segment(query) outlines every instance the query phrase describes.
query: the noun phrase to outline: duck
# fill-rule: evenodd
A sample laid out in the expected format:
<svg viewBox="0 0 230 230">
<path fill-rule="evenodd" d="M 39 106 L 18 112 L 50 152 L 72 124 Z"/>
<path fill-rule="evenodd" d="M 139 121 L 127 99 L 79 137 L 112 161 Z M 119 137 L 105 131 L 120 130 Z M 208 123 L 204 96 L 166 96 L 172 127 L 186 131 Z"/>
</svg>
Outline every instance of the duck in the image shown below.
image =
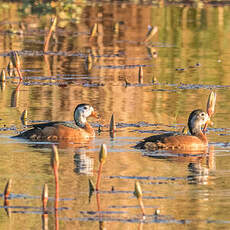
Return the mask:
<svg viewBox="0 0 230 230">
<path fill-rule="evenodd" d="M 202 126 L 210 124 L 211 125 L 213 124 L 212 123 L 208 114 L 202 110 L 200 109 L 196 109 L 190 113 L 188 120 L 188 128 L 190 132 L 191 135 L 178 134 L 174 133 L 167 133 L 158 135 L 154 135 L 146 138 L 141 141 L 137 144 L 136 144 L 135 148 L 141 149 L 152 150 L 152 151 L 161 149 L 178 150 L 200 150 L 208 147 L 208 140 L 205 134 L 202 130 Z"/>
<path fill-rule="evenodd" d="M 75 124 L 73 123 L 62 121 L 58 121 L 43 123 L 29 125 L 33 128 L 18 134 L 20 135 L 13 136 L 13 138 L 20 138 L 29 139 L 33 141 L 58 141 L 73 140 L 76 142 L 89 139 L 95 137 L 95 131 L 87 121 L 87 118 L 91 116 L 92 117 L 98 118 L 97 113 L 95 112 L 93 107 L 88 104 L 80 104 L 75 108 L 74 113 L 74 118 Z"/>
</svg>

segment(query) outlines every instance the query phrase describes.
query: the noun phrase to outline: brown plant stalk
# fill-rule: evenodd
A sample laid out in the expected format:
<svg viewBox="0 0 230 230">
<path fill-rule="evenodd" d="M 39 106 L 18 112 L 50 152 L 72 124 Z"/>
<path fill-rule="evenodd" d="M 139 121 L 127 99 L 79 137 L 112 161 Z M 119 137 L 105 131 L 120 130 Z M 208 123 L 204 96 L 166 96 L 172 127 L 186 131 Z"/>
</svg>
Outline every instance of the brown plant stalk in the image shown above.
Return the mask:
<svg viewBox="0 0 230 230">
<path fill-rule="evenodd" d="M 52 24 L 51 25 L 47 36 L 45 42 L 43 51 L 46 52 L 47 52 L 49 45 L 50 39 L 53 31 L 55 31 L 57 20 L 57 18 L 56 15 L 52 21 Z"/>
</svg>

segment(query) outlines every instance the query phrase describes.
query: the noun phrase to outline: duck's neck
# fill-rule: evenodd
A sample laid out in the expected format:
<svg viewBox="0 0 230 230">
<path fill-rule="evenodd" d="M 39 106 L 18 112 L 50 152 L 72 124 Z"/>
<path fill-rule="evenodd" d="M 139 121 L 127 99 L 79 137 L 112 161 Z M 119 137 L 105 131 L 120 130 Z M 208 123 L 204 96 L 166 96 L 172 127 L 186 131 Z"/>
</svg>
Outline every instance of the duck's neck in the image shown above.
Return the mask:
<svg viewBox="0 0 230 230">
<path fill-rule="evenodd" d="M 196 135 L 204 144 L 208 144 L 208 141 L 206 136 L 202 131 L 197 135 Z"/>
<path fill-rule="evenodd" d="M 75 122 L 77 126 L 81 128 L 85 128 L 86 126 L 86 122 L 87 124 L 86 118 L 81 116 L 77 116 L 79 117 L 75 117 Z"/>
<path fill-rule="evenodd" d="M 89 134 L 91 135 L 89 136 L 95 136 L 95 131 L 94 130 L 88 122 L 86 122 L 84 130 Z"/>
<path fill-rule="evenodd" d="M 192 135 L 197 136 L 202 132 L 201 130 L 201 126 L 200 122 L 193 117 L 190 119 L 189 117 L 188 123 L 188 127 L 191 134 Z"/>
<path fill-rule="evenodd" d="M 192 127 L 189 127 L 191 135 L 198 137 L 204 144 L 207 144 L 208 142 L 206 135 L 202 132 L 201 127 L 200 125 L 196 126 L 195 126 L 191 128 Z"/>
</svg>

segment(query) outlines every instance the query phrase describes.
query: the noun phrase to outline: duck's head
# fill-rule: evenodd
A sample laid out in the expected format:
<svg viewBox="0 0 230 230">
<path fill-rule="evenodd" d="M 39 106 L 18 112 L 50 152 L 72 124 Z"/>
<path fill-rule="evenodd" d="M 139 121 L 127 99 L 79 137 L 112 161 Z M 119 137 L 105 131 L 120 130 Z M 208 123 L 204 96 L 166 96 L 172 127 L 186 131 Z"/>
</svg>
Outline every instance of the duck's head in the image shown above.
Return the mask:
<svg viewBox="0 0 230 230">
<path fill-rule="evenodd" d="M 97 119 L 97 115 L 93 108 L 93 107 L 88 104 L 80 104 L 75 108 L 74 115 L 74 119 L 76 123 L 79 127 L 85 127 L 85 123 L 88 121 L 86 119 L 91 116 L 96 117 Z"/>
<path fill-rule="evenodd" d="M 206 124 L 212 124 L 212 123 L 208 114 L 202 110 L 198 109 L 193 111 L 192 111 L 188 119 L 188 124 L 189 130 L 192 136 L 193 135 L 197 135 L 201 133 L 201 127 Z"/>
</svg>

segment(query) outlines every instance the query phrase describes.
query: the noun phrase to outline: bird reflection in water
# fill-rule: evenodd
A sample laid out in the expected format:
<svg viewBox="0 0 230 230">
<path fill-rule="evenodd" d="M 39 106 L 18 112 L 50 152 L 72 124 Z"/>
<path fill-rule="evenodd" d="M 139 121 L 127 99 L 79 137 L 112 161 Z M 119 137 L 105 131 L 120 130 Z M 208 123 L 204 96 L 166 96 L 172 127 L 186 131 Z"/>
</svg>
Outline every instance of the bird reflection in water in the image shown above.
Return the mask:
<svg viewBox="0 0 230 230">
<path fill-rule="evenodd" d="M 74 157 L 74 162 L 76 167 L 75 167 L 74 171 L 78 174 L 94 175 L 93 174 L 93 172 L 94 160 L 88 156 L 87 156 L 85 148 L 80 148 L 76 150 Z"/>
<path fill-rule="evenodd" d="M 171 150 L 166 150 L 150 151 L 152 152 L 147 151 L 142 154 L 145 156 L 151 157 L 159 159 L 165 159 L 170 161 L 179 162 L 188 162 L 187 166 L 189 175 L 187 177 L 188 183 L 191 184 L 209 184 L 210 182 L 209 177 L 210 179 L 210 171 L 215 170 L 216 166 L 214 154 L 214 146 L 210 145 L 206 150 L 197 151 L 193 151 Z"/>
<path fill-rule="evenodd" d="M 189 174 L 187 178 L 189 184 L 203 184 L 205 185 L 210 184 L 210 171 L 215 170 L 216 166 L 214 154 L 214 150 L 213 146 L 210 146 L 208 153 L 203 156 L 198 158 L 196 162 L 191 162 L 188 164 L 188 168 Z"/>
</svg>

